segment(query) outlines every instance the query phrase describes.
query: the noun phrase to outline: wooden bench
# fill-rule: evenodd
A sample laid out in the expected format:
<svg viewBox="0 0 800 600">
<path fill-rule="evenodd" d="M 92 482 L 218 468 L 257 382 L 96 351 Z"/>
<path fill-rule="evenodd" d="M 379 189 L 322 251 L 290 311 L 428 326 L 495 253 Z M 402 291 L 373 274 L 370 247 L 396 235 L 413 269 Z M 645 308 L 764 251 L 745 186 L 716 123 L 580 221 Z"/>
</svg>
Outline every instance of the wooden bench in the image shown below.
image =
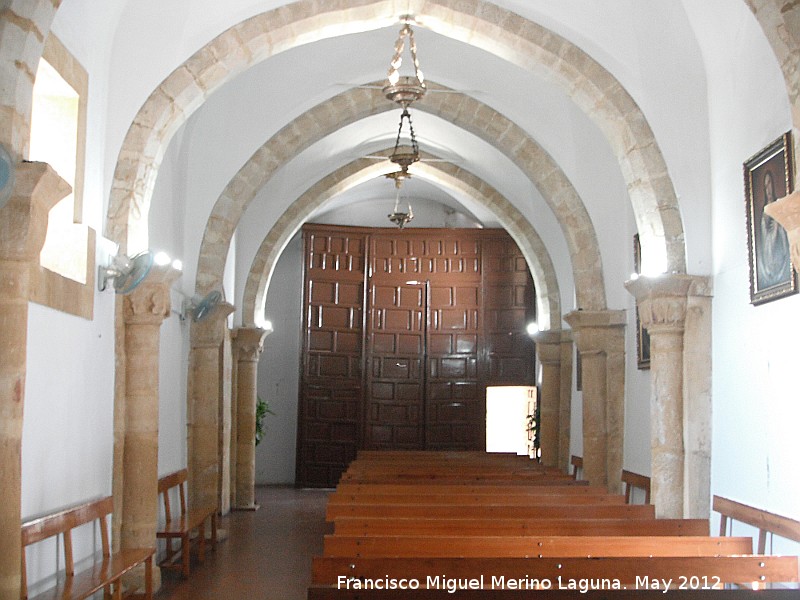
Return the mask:
<svg viewBox="0 0 800 600">
<path fill-rule="evenodd" d="M 131 596 L 151 600 L 153 592 L 152 567 L 155 548 L 125 549 L 112 554 L 110 544 L 108 518 L 113 512 L 113 497 L 108 497 L 74 506 L 53 514 L 37 518 L 23 523 L 21 532 L 22 548 L 22 600 L 28 599 L 27 573 L 25 551 L 26 547 L 54 536 L 63 535 L 63 558 L 66 569 L 58 574 L 56 585 L 36 596 L 34 600 L 78 600 L 88 598 L 102 590 L 105 598 L 122 599 L 122 577 L 139 565 L 144 564 L 144 592 Z M 91 558 L 92 562 L 87 569 L 75 572 L 75 557 L 73 551 L 73 530 L 81 526 L 95 523 L 99 524 L 102 551 Z"/>
<path fill-rule="evenodd" d="M 500 498 L 497 504 L 480 506 L 463 506 L 427 504 L 379 504 L 375 505 L 329 504 L 326 510 L 326 519 L 331 522 L 340 517 L 374 517 L 427 519 L 434 518 L 521 518 L 531 519 L 560 518 L 624 518 L 637 519 L 656 518 L 653 505 L 628 505 L 622 504 L 590 505 L 546 505 L 542 504 L 518 505 L 505 505 Z"/>
<path fill-rule="evenodd" d="M 705 519 L 578 519 L 574 518 L 550 519 L 517 519 L 509 518 L 475 519 L 455 518 L 429 519 L 365 518 L 340 517 L 335 520 L 335 534 L 348 536 L 399 535 L 494 535 L 503 536 L 526 535 L 623 535 L 674 536 L 678 535 L 709 536 L 709 521 Z"/>
<path fill-rule="evenodd" d="M 212 548 L 217 544 L 217 507 L 197 507 L 187 508 L 186 491 L 188 470 L 182 469 L 158 479 L 158 491 L 163 501 L 165 517 L 165 523 L 159 527 L 156 534 L 158 538 L 166 539 L 166 551 L 165 558 L 159 563 L 161 567 L 179 569 L 184 577 L 188 577 L 190 572 L 190 539 L 193 532 L 197 532 L 198 557 L 200 562 L 204 561 L 206 545 L 205 524 L 208 519 L 211 528 L 210 537 Z M 170 499 L 171 489 L 178 489 L 179 503 L 179 511 L 174 515 Z M 172 544 L 174 539 L 181 540 L 178 548 L 174 549 Z M 175 562 L 175 556 L 180 553 L 182 559 L 180 564 Z"/>
<path fill-rule="evenodd" d="M 573 469 L 571 474 L 572 478 L 576 480 L 578 479 L 579 471 L 582 471 L 583 467 L 583 461 L 581 456 L 571 455 L 570 463 Z"/>
<path fill-rule="evenodd" d="M 632 502 L 633 490 L 636 489 L 641 489 L 644 493 L 644 504 L 650 504 L 651 488 L 651 478 L 623 469 L 621 479 L 625 486 L 624 494 L 625 494 L 626 503 L 630 504 Z"/>
<path fill-rule="evenodd" d="M 501 536 L 497 535 L 477 536 L 432 536 L 428 535 L 368 536 L 345 536 L 337 534 L 324 536 L 324 555 L 344 557 L 520 557 L 538 557 L 671 556 L 710 556 L 752 554 L 753 548 L 752 538 L 744 537 L 678 536 Z"/>
<path fill-rule="evenodd" d="M 349 494 L 414 495 L 418 496 L 429 493 L 453 495 L 488 495 L 502 497 L 506 495 L 522 495 L 538 497 L 544 495 L 556 494 L 562 496 L 570 495 L 583 496 L 602 496 L 608 494 L 607 488 L 600 486 L 578 485 L 534 485 L 480 484 L 476 485 L 452 483 L 440 483 L 435 485 L 408 482 L 404 483 L 341 483 L 336 486 L 335 494 Z"/>
<path fill-rule="evenodd" d="M 671 581 L 677 586 L 685 579 L 698 578 L 700 583 L 714 584 L 771 583 L 798 583 L 798 558 L 794 556 L 745 556 L 689 557 L 673 557 L 477 558 L 389 558 L 317 557 L 313 559 L 313 585 L 318 586 L 342 586 L 342 577 L 362 580 L 415 579 L 424 587 L 429 576 L 434 577 L 444 574 L 452 579 L 473 579 L 483 575 L 487 578 L 504 577 L 506 581 L 536 579 L 556 584 L 560 576 L 562 581 L 617 580 L 623 585 L 635 585 L 639 581 Z M 520 597 L 530 598 L 531 590 L 520 590 Z M 368 591 L 360 598 L 383 597 L 379 594 L 370 596 Z"/>
<path fill-rule="evenodd" d="M 590 496 L 586 495 L 566 494 L 562 495 L 554 491 L 548 494 L 511 493 L 503 495 L 477 494 L 440 494 L 436 488 L 427 488 L 427 491 L 420 490 L 419 494 L 352 494 L 336 492 L 330 493 L 328 501 L 329 505 L 336 504 L 349 504 L 353 505 L 370 504 L 412 504 L 418 502 L 429 504 L 474 505 L 489 505 L 501 503 L 508 505 L 528 505 L 541 503 L 569 505 L 590 504 L 626 504 L 626 496 L 609 494 Z"/>
<path fill-rule="evenodd" d="M 713 499 L 713 510 L 720 513 L 720 535 L 726 535 L 729 522 L 738 521 L 759 529 L 759 535 L 757 545 L 758 554 L 764 554 L 766 550 L 766 539 L 768 533 L 789 539 L 796 542 L 800 542 L 800 525 L 799 521 L 765 511 L 731 500 L 715 495 Z"/>
</svg>

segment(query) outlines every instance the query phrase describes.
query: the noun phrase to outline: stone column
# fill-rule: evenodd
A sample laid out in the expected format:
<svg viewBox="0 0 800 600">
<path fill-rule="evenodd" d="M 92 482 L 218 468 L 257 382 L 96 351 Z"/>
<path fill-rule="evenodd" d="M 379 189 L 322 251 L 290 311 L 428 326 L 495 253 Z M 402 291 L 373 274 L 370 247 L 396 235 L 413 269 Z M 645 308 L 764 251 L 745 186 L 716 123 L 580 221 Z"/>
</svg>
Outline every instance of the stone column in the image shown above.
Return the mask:
<svg viewBox="0 0 800 600">
<path fill-rule="evenodd" d="M 16 186 L 9 201 L 0 211 L 0 337 L 3 341 L 3 348 L 0 352 L 0 466 L 0 487 L 3 491 L 3 500 L 0 504 L 0 579 L 0 598 L 20 598 L 21 550 L 19 533 L 21 521 L 21 447 L 26 369 L 28 305 L 31 281 L 30 272 L 39 263 L 39 254 L 44 243 L 50 209 L 71 190 L 47 163 L 20 163 L 16 168 Z"/>
<path fill-rule="evenodd" d="M 629 292 L 635 296 L 642 324 L 650 333 L 651 417 L 651 502 L 655 505 L 657 518 L 683 518 L 688 516 L 686 493 L 687 472 L 695 471 L 693 478 L 697 480 L 697 470 L 688 467 L 685 436 L 688 427 L 695 428 L 696 435 L 708 440 L 693 440 L 696 450 L 694 460 L 703 460 L 697 453 L 704 454 L 702 447 L 710 445 L 710 404 L 700 403 L 688 412 L 685 392 L 690 379 L 703 378 L 703 371 L 708 371 L 706 378 L 710 377 L 710 356 L 706 358 L 708 368 L 702 368 L 703 357 L 695 356 L 702 364 L 687 364 L 684 336 L 689 296 L 700 295 L 709 296 L 707 278 L 678 274 L 670 274 L 657 277 L 640 277 L 625 284 Z M 695 304 L 696 310 L 707 311 L 699 304 Z M 696 327 L 703 327 L 701 318 Z"/>
<path fill-rule="evenodd" d="M 796 271 L 800 271 L 800 189 L 787 196 L 767 205 L 764 210 L 766 214 L 773 218 L 786 230 L 790 247 L 792 265 Z"/>
<path fill-rule="evenodd" d="M 559 435 L 559 454 L 558 467 L 569 473 L 571 453 L 570 447 L 571 437 L 571 413 L 572 391 L 573 349 L 572 331 L 562 329 L 560 347 L 561 355 L 560 366 L 561 370 L 560 385 L 559 424 L 560 428 Z"/>
<path fill-rule="evenodd" d="M 227 318 L 235 309 L 230 303 L 220 303 L 201 321 L 191 323 L 191 348 L 189 357 L 187 422 L 188 438 L 189 499 L 191 506 L 219 509 L 219 482 L 220 456 L 219 452 L 220 418 L 220 404 L 223 391 L 222 347 L 227 327 Z"/>
<path fill-rule="evenodd" d="M 122 497 L 121 548 L 152 547 L 156 546 L 157 509 L 159 396 L 159 349 L 161 324 L 170 314 L 170 286 L 182 273 L 170 266 L 154 266 L 143 282 L 123 299 L 125 362 L 125 401 Z M 154 588 L 160 588 L 160 570 L 154 567 Z"/>
<path fill-rule="evenodd" d="M 563 318 L 571 327 L 582 359 L 583 413 L 583 453 L 584 477 L 593 485 L 603 485 L 612 493 L 620 493 L 624 435 L 624 331 L 626 320 L 625 311 L 588 311 L 578 310 L 570 313 Z"/>
<path fill-rule="evenodd" d="M 541 367 L 539 406 L 540 417 L 539 422 L 539 443 L 541 451 L 541 461 L 544 465 L 553 467 L 559 464 L 560 407 L 561 397 L 561 331 L 543 331 L 534 336 L 537 353 Z"/>
<path fill-rule="evenodd" d="M 236 447 L 236 493 L 234 510 L 257 510 L 258 506 L 255 502 L 255 422 L 257 398 L 257 373 L 258 361 L 263 348 L 263 342 L 269 331 L 255 327 L 243 327 L 236 330 L 234 342 L 237 352 L 237 384 Z"/>
</svg>

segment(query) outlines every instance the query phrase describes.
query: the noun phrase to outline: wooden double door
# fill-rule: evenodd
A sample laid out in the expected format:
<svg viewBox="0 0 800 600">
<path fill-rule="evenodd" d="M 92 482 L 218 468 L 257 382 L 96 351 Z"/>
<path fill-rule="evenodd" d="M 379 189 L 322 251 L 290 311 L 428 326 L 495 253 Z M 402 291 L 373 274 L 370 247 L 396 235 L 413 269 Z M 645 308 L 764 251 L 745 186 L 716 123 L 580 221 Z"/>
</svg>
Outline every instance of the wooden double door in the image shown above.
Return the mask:
<svg viewBox="0 0 800 600">
<path fill-rule="evenodd" d="M 502 230 L 385 230 L 309 225 L 304 230 L 305 256 L 303 344 L 298 435 L 297 484 L 305 486 L 333 486 L 359 449 L 483 449 L 485 445 L 485 386 L 534 384 L 534 347 L 524 328 L 535 315 L 533 284 L 525 261 L 513 240 Z"/>
</svg>

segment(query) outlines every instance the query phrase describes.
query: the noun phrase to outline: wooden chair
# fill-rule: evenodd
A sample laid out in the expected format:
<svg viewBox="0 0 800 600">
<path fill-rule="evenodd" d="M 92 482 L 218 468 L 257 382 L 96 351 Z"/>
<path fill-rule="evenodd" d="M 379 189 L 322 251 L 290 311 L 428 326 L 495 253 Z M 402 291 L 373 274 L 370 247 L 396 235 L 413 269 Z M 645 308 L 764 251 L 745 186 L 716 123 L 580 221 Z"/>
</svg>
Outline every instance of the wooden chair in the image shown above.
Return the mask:
<svg viewBox="0 0 800 600">
<path fill-rule="evenodd" d="M 157 537 L 166 540 L 166 554 L 164 559 L 159 563 L 161 567 L 181 570 L 182 576 L 188 578 L 190 571 L 190 552 L 191 534 L 196 530 L 198 545 L 198 557 L 200 562 L 204 561 L 206 545 L 205 527 L 206 521 L 210 521 L 212 547 L 216 546 L 217 536 L 217 507 L 197 507 L 187 508 L 186 491 L 188 473 L 185 468 L 158 479 L 158 491 L 163 501 L 166 522 L 156 532 Z M 170 490 L 178 488 L 179 504 L 179 510 L 178 514 L 173 514 L 170 498 Z M 178 548 L 174 549 L 172 544 L 175 539 L 181 540 Z M 179 552 L 181 556 L 181 563 L 177 564 L 174 559 Z"/>
</svg>

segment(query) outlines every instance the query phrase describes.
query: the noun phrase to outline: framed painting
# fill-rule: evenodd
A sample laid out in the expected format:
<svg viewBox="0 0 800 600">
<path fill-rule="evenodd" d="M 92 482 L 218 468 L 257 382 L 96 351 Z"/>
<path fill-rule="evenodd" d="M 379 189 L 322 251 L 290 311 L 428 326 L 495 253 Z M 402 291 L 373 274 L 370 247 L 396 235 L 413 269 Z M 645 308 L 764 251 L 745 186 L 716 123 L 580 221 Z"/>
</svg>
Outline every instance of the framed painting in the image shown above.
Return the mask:
<svg viewBox="0 0 800 600">
<path fill-rule="evenodd" d="M 786 231 L 776 221 L 763 212 L 766 205 L 792 192 L 792 132 L 788 132 L 743 163 L 744 173 L 750 289 L 750 301 L 754 306 L 797 293 L 797 274 L 791 266 L 789 243 Z"/>
<path fill-rule="evenodd" d="M 645 370 L 650 368 L 650 336 L 648 331 L 642 326 L 638 306 L 635 308 L 637 344 L 637 367 L 641 370 Z M 639 234 L 634 234 L 633 239 L 634 263 L 634 272 L 641 275 L 641 248 Z"/>
</svg>

